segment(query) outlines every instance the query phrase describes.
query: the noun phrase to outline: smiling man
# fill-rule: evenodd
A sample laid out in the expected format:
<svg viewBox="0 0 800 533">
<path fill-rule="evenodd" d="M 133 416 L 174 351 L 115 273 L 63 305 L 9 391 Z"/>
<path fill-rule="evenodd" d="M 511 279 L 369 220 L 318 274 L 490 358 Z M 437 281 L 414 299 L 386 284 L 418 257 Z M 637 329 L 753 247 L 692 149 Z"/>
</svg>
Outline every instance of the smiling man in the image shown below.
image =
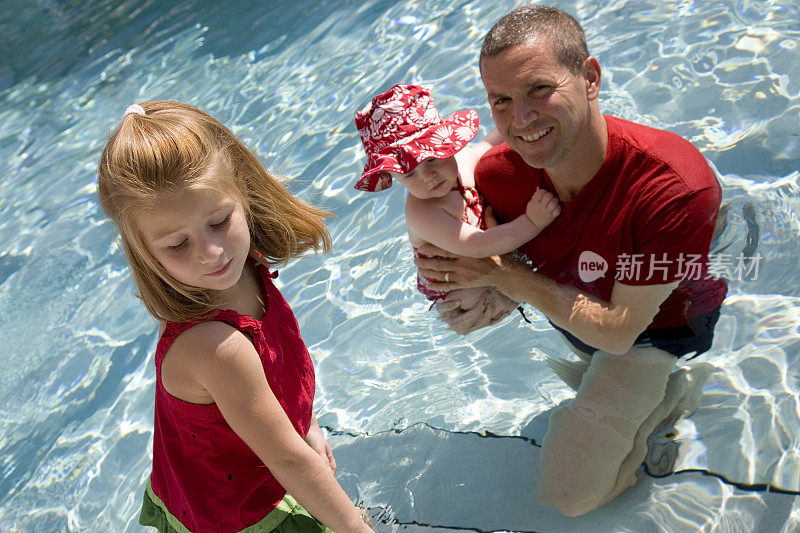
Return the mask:
<svg viewBox="0 0 800 533">
<path fill-rule="evenodd" d="M 445 258 L 416 260 L 423 276 L 450 281 L 431 285 L 439 291 L 472 286 L 492 286 L 514 301 L 532 304 L 550 320 L 572 349 L 586 360 L 585 373 L 560 362 L 551 364 L 577 392 L 575 398 L 555 408 L 543 443 L 539 500 L 575 517 L 606 503 L 637 482 L 647 450 L 647 438 L 659 425 L 691 412 L 699 398 L 698 376 L 684 371 L 673 373 L 678 357 L 708 351 L 727 287 L 725 281 L 708 276 L 708 254 L 722 191 L 705 159 L 690 143 L 677 135 L 601 114 L 598 101 L 602 73 L 598 60 L 589 54 L 582 28 L 572 17 L 557 8 L 535 5 L 516 9 L 501 19 L 488 33 L 481 49 L 480 68 L 494 122 L 505 142 L 486 153 L 475 170 L 477 185 L 501 223 L 518 216 L 538 187 L 554 193 L 562 203 L 562 213 L 541 234 L 518 250 L 526 261 L 509 257 L 485 259 L 459 258 L 432 247 L 420 250 L 426 255 Z M 440 303 L 440 315 L 452 325 L 462 319 L 452 300 Z M 491 323 L 491 309 L 479 325 Z"/>
</svg>

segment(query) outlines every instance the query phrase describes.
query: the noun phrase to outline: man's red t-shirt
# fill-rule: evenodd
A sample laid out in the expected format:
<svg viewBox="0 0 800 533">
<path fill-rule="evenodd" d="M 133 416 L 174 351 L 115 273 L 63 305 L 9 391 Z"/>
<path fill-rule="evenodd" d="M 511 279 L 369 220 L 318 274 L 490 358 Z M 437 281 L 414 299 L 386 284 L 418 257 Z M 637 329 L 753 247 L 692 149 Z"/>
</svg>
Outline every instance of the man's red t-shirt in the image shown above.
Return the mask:
<svg viewBox="0 0 800 533">
<path fill-rule="evenodd" d="M 709 248 L 721 199 L 721 186 L 701 153 L 690 143 L 677 135 L 606 115 L 609 139 L 606 159 L 598 172 L 573 200 L 562 205 L 562 213 L 535 238 L 520 248 L 539 272 L 559 282 L 609 302 L 615 281 L 628 285 L 650 285 L 682 280 L 679 286 L 665 301 L 648 329 L 682 326 L 691 318 L 707 313 L 720 305 L 727 290 L 726 280 L 710 278 L 707 273 Z M 531 168 L 504 142 L 486 153 L 477 165 L 475 173 L 477 187 L 492 208 L 500 224 L 522 215 L 534 191 L 540 187 L 555 193 L 552 183 L 544 170 Z"/>
</svg>

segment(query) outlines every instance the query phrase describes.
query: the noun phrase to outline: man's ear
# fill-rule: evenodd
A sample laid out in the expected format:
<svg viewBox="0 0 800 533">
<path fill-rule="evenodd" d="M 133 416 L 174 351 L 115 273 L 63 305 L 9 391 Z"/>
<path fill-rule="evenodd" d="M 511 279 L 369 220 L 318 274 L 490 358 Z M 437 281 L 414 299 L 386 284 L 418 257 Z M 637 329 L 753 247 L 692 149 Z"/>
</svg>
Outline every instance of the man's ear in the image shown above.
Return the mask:
<svg viewBox="0 0 800 533">
<path fill-rule="evenodd" d="M 589 56 L 583 63 L 582 68 L 582 78 L 585 84 L 587 95 L 587 99 L 591 101 L 596 99 L 599 93 L 601 82 L 601 68 L 597 58 L 593 56 Z"/>
</svg>

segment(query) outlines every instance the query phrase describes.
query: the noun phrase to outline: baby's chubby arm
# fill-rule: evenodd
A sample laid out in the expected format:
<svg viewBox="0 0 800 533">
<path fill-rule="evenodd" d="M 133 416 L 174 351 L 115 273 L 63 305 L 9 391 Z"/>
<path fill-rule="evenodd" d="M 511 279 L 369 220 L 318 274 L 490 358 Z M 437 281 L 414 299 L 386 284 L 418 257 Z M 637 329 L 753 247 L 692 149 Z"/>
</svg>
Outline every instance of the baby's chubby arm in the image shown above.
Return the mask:
<svg viewBox="0 0 800 533">
<path fill-rule="evenodd" d="M 180 335 L 170 349 L 168 355 L 191 363 L 182 366 L 210 395 L 231 427 L 260 458 L 283 487 L 291 494 L 314 516 L 333 530 L 345 532 L 369 532 L 373 530 L 362 520 L 362 512 L 354 506 L 333 476 L 331 465 L 298 434 L 267 382 L 260 359 L 251 342 L 240 332 L 225 323 L 211 321 L 197 325 Z"/>
<path fill-rule="evenodd" d="M 406 222 L 409 232 L 417 238 L 436 245 L 441 248 L 456 254 L 469 257 L 484 257 L 506 253 L 517 248 L 538 234 L 538 230 L 527 216 L 523 215 L 508 223 L 484 230 L 472 226 L 453 216 L 444 209 L 442 202 L 421 199 L 408 195 L 405 210 Z M 455 195 L 459 194 L 454 191 L 448 194 Z"/>
<path fill-rule="evenodd" d="M 537 234 L 553 221 L 561 212 L 560 204 L 558 198 L 550 192 L 540 188 L 536 190 L 526 207 L 526 215 L 537 228 Z"/>
<path fill-rule="evenodd" d="M 444 204 L 440 201 L 419 199 L 409 194 L 405 208 L 406 222 L 410 233 L 423 240 L 455 254 L 470 257 L 485 257 L 508 253 L 518 248 L 532 239 L 560 213 L 560 207 L 557 199 L 550 193 L 540 189 L 534 195 L 530 202 L 526 213 L 509 222 L 491 227 L 484 230 L 466 223 L 452 215 L 444 209 Z M 448 194 L 459 194 L 454 191 Z"/>
</svg>

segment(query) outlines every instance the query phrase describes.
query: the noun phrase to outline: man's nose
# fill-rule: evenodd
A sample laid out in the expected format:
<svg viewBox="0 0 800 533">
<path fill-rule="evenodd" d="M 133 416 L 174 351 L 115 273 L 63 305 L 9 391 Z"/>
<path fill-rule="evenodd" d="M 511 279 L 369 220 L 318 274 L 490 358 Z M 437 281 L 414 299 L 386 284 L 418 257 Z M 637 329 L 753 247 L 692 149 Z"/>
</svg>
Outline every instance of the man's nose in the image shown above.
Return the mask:
<svg viewBox="0 0 800 533">
<path fill-rule="evenodd" d="M 525 102 L 514 103 L 514 110 L 513 119 L 514 121 L 513 126 L 517 128 L 523 128 L 538 118 L 538 113 L 534 108 L 534 107 Z"/>
</svg>

